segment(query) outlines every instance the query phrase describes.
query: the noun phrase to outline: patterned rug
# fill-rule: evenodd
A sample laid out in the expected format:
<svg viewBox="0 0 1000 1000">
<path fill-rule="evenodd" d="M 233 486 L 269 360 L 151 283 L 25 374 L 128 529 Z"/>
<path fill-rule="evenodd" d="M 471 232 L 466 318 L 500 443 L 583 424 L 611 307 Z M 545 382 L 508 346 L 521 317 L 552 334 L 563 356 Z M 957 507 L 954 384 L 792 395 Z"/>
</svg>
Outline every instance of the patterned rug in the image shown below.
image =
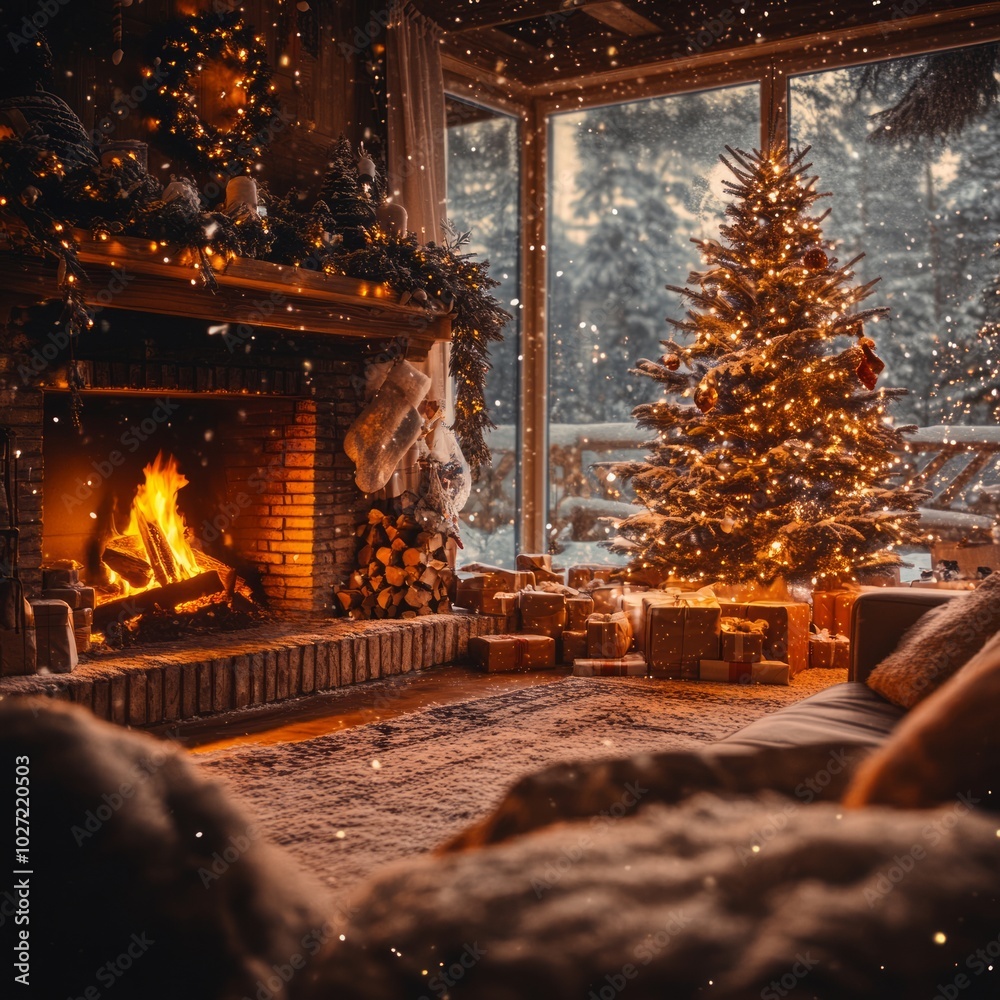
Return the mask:
<svg viewBox="0 0 1000 1000">
<path fill-rule="evenodd" d="M 560 760 L 625 756 L 637 753 L 688 749 L 723 738 L 754 720 L 847 678 L 843 670 L 806 670 L 788 686 L 752 686 L 629 678 L 567 678 L 563 680 L 422 710 L 305 741 L 274 746 L 243 746 L 196 754 L 195 759 L 209 776 L 226 781 L 270 840 L 282 844 L 313 876 L 339 894 L 390 861 L 427 851 L 489 811 L 516 777 Z M 391 698 L 393 687 L 376 682 L 371 689 L 384 701 Z"/>
</svg>

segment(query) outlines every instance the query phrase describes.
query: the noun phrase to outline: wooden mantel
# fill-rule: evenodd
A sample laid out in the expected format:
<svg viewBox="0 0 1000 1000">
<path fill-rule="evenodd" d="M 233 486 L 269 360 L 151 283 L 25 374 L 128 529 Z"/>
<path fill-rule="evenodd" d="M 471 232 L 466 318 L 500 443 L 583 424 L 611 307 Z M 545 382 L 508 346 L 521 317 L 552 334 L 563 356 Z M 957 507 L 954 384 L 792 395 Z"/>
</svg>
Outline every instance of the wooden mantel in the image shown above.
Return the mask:
<svg viewBox="0 0 1000 1000">
<path fill-rule="evenodd" d="M 96 238 L 90 232 L 75 230 L 80 262 L 86 273 L 83 291 L 88 304 L 203 320 L 364 340 L 407 337 L 410 358 L 423 358 L 434 343 L 452 339 L 450 319 L 425 308 L 399 304 L 396 294 L 385 285 L 341 276 L 318 273 L 303 268 L 235 257 L 226 265 L 215 268 L 216 292 L 206 285 L 196 263 L 197 255 L 191 250 L 133 237 Z M 55 262 L 25 254 L 0 237 L 0 295 L 29 296 L 32 302 L 59 297 Z"/>
</svg>

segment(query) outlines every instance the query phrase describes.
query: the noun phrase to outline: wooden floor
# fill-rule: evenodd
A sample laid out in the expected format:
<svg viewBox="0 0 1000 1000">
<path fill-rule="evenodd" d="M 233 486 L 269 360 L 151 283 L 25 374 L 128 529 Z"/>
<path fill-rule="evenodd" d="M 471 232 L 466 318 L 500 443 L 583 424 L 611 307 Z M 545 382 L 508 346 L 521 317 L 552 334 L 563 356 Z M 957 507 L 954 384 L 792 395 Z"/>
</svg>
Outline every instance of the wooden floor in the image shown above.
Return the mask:
<svg viewBox="0 0 1000 1000">
<path fill-rule="evenodd" d="M 297 742 L 366 724 L 402 716 L 435 705 L 454 703 L 503 694 L 518 688 L 559 681 L 569 673 L 569 668 L 513 674 L 487 674 L 467 666 L 443 666 L 286 703 L 278 707 L 262 709 L 252 714 L 244 712 L 181 723 L 170 728 L 171 737 L 195 753 L 242 745 L 268 745 Z"/>
</svg>

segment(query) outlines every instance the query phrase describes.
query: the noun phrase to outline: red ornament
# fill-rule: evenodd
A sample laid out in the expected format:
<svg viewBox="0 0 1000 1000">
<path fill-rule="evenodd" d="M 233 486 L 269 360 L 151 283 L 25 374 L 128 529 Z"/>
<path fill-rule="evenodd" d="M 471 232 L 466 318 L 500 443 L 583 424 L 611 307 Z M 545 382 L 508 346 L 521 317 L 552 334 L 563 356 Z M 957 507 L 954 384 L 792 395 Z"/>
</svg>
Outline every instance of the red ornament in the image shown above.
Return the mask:
<svg viewBox="0 0 1000 1000">
<path fill-rule="evenodd" d="M 663 356 L 662 363 L 669 371 L 675 371 L 679 369 L 680 365 L 680 358 L 675 354 Z"/>
<path fill-rule="evenodd" d="M 719 396 L 717 389 L 711 385 L 700 387 L 695 391 L 694 398 L 694 403 L 702 413 L 707 413 L 717 404 Z"/>
<path fill-rule="evenodd" d="M 820 247 L 814 247 L 807 250 L 804 254 L 802 259 L 804 266 L 810 270 L 817 271 L 827 268 L 829 261 L 827 254 Z"/>
<path fill-rule="evenodd" d="M 867 344 L 861 343 L 863 358 L 856 370 L 856 374 L 864 386 L 870 391 L 874 390 L 879 374 L 885 369 L 885 364 L 878 358 Z"/>
</svg>

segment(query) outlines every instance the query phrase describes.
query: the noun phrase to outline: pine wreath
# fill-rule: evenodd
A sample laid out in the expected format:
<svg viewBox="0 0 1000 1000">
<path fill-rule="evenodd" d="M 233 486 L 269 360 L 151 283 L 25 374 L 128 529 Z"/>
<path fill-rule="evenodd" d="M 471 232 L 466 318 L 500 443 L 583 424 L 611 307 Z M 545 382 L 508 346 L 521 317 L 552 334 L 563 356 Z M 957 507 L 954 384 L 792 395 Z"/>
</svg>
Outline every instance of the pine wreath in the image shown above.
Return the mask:
<svg viewBox="0 0 1000 1000">
<path fill-rule="evenodd" d="M 160 85 L 150 94 L 150 106 L 156 121 L 156 132 L 163 145 L 170 147 L 195 167 L 230 176 L 246 172 L 274 136 L 276 121 L 282 121 L 279 101 L 271 82 L 271 72 L 263 42 L 245 22 L 237 11 L 201 13 L 179 20 L 161 36 L 156 65 L 147 72 L 160 77 Z M 236 109 L 232 126 L 224 131 L 201 118 L 192 84 L 193 79 L 208 66 L 219 63 L 236 71 L 238 76 L 233 85 L 245 94 L 245 103 Z"/>
</svg>

